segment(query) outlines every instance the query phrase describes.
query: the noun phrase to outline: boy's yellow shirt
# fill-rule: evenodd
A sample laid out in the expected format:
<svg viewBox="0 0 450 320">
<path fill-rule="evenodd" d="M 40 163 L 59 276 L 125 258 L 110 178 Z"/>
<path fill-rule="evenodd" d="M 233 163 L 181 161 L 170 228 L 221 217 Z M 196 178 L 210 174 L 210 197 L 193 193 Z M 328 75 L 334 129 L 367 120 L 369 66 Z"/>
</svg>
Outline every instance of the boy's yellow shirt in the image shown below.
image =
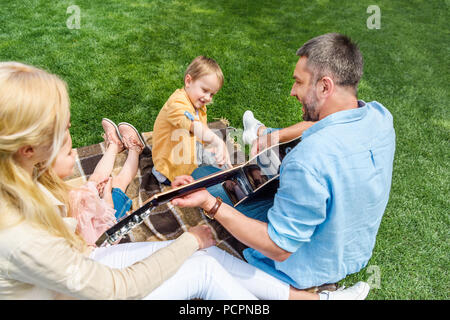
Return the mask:
<svg viewBox="0 0 450 320">
<path fill-rule="evenodd" d="M 192 121 L 185 114 L 186 111 L 195 117 L 196 111 L 187 94 L 184 89 L 177 89 L 170 97 L 159 112 L 154 124 L 152 138 L 152 157 L 155 168 L 172 182 L 176 176 L 183 175 L 189 175 L 197 168 L 196 157 L 196 137 L 190 131 Z M 207 125 L 206 105 L 198 111 L 198 120 Z"/>
</svg>

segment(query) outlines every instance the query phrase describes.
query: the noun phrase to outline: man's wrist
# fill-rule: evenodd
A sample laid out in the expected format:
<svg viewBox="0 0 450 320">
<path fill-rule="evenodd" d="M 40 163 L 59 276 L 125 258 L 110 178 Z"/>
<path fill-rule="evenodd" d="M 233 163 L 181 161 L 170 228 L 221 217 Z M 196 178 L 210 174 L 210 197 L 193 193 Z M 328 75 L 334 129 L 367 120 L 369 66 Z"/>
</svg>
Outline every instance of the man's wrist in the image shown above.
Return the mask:
<svg viewBox="0 0 450 320">
<path fill-rule="evenodd" d="M 215 204 L 216 200 L 217 199 L 210 194 L 209 194 L 207 198 L 202 207 L 202 209 L 208 212 L 212 209 Z"/>
</svg>

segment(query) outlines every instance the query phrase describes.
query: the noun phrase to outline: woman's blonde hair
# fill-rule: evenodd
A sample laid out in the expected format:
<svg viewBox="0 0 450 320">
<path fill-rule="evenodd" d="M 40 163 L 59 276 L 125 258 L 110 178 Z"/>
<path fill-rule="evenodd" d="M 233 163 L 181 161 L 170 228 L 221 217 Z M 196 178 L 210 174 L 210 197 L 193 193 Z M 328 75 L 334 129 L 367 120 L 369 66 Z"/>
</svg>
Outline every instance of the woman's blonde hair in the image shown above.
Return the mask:
<svg viewBox="0 0 450 320">
<path fill-rule="evenodd" d="M 185 72 L 185 77 L 189 74 L 194 81 L 203 76 L 211 74 L 215 74 L 218 79 L 220 84 L 220 88 L 223 86 L 224 80 L 223 72 L 218 64 L 214 59 L 203 56 L 198 56 L 190 63 Z"/>
<path fill-rule="evenodd" d="M 52 172 L 51 165 L 55 159 L 66 137 L 70 116 L 70 105 L 66 84 L 56 76 L 38 68 L 15 62 L 2 62 L 0 66 L 0 201 L 2 208 L 0 215 L 0 228 L 11 226 L 22 221 L 26 221 L 47 231 L 56 236 L 63 237 L 74 247 L 80 250 L 85 249 L 85 243 L 82 238 L 69 230 L 56 207 L 40 189 L 36 183 L 39 182 L 46 188 L 59 200 L 67 204 L 67 185 Z M 17 161 L 17 151 L 24 146 L 40 147 L 48 149 L 48 156 L 45 161 L 37 166 L 32 177 Z"/>
</svg>

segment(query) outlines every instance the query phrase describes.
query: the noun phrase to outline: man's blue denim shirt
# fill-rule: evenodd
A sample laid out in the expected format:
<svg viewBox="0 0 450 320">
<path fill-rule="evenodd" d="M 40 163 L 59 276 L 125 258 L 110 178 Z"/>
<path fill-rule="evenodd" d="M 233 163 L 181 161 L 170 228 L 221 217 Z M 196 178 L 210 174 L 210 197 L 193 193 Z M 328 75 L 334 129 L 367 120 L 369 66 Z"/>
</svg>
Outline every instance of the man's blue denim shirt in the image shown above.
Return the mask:
<svg viewBox="0 0 450 320">
<path fill-rule="evenodd" d="M 334 283 L 344 278 L 349 274 L 357 272 L 366 266 L 372 254 L 379 226 L 388 201 L 391 184 L 395 146 L 395 135 L 392 116 L 388 110 L 376 101 L 368 103 L 358 100 L 359 108 L 334 113 L 319 121 L 303 133 L 302 140 L 283 160 L 280 170 L 280 185 L 275 197 L 273 205 L 267 213 L 269 237 L 280 247 L 292 253 L 288 259 L 282 262 L 275 261 L 250 248 L 244 251 L 245 258 L 250 263 L 297 288 L 303 289 L 328 283 Z"/>
</svg>

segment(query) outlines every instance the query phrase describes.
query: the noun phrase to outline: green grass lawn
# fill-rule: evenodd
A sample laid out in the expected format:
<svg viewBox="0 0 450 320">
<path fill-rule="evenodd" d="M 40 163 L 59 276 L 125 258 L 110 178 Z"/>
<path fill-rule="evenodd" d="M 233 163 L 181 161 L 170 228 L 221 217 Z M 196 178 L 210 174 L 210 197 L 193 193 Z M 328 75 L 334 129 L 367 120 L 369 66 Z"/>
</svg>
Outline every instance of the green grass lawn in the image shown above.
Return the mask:
<svg viewBox="0 0 450 320">
<path fill-rule="evenodd" d="M 79 0 L 49 1 L 14 1 L 0 0 L 0 61 L 15 60 L 38 66 L 57 74 L 69 84 L 72 109 L 72 134 L 75 147 L 101 142 L 101 117 L 130 122 L 142 131 L 151 131 L 158 112 L 171 93 L 181 86 L 185 68 L 193 58 L 199 55 L 207 55 L 219 61 L 225 76 L 225 83 L 208 112 L 208 119 L 227 118 L 232 126 L 240 128 L 242 115 L 249 107 L 267 126 L 282 127 L 301 121 L 301 105 L 289 95 L 292 84 L 292 74 L 298 58 L 294 53 L 308 39 L 327 32 L 340 32 L 348 35 L 360 45 L 365 61 L 364 75 L 360 85 L 359 98 L 367 101 L 378 100 L 393 113 L 397 140 L 391 195 L 378 235 L 374 252 L 367 268 L 341 281 L 348 286 L 359 280 L 369 281 L 375 285 L 367 299 L 449 299 L 449 207 L 449 144 L 450 138 L 449 95 L 449 1 L 375 1 L 264 1 L 220 0 L 160 1 L 99 1 Z M 381 29 L 368 29 L 366 23 L 368 17 L 367 6 L 377 4 L 381 10 Z M 65 10 L 74 3 L 81 8 L 81 29 L 67 29 L 66 20 L 71 16 Z"/>
</svg>

